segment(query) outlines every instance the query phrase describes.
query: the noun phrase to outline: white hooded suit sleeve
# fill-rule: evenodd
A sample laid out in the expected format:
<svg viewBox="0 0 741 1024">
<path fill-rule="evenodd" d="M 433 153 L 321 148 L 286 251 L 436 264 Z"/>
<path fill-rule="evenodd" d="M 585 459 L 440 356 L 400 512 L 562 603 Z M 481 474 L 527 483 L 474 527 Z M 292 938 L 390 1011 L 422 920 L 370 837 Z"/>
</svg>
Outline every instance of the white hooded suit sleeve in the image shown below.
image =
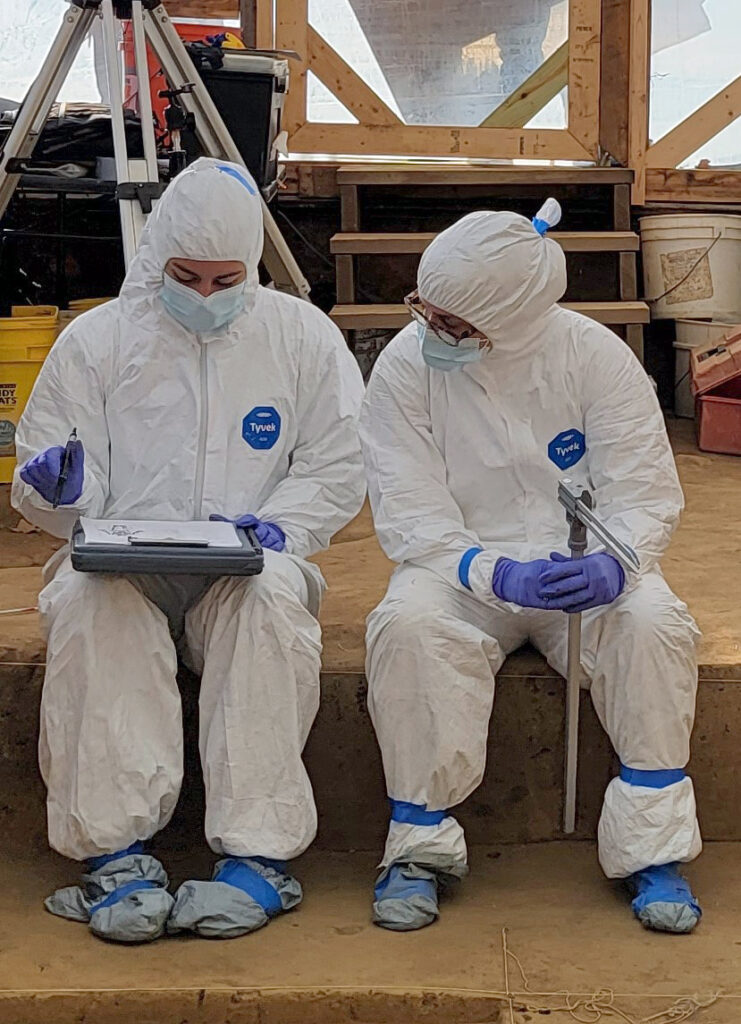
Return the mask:
<svg viewBox="0 0 741 1024">
<path fill-rule="evenodd" d="M 371 378 L 361 416 L 361 436 L 376 533 L 385 552 L 395 563 L 410 562 L 433 570 L 450 584 L 460 587 L 457 570 L 461 557 L 469 548 L 482 546 L 476 534 L 466 528 L 461 510 L 447 487 L 445 462 L 433 438 L 430 414 L 419 369 L 405 358 L 399 339 L 388 347 L 379 359 Z"/>
<path fill-rule="evenodd" d="M 328 546 L 333 535 L 359 513 L 366 493 L 357 423 L 364 391 L 361 373 L 341 334 L 321 312 L 307 305 L 303 314 L 305 323 L 298 394 L 298 439 L 292 452 L 289 472 L 255 514 L 264 521 L 276 523 L 286 534 L 286 548 L 289 553 L 306 557 Z"/>
<path fill-rule="evenodd" d="M 108 492 L 109 466 L 109 442 L 102 377 L 107 373 L 104 338 L 106 333 L 105 315 L 102 310 L 93 310 L 88 314 L 80 317 L 62 333 L 45 361 L 17 430 L 16 443 L 18 466 L 15 471 L 12 490 L 12 504 L 26 520 L 57 537 L 69 539 L 75 521 L 80 515 L 101 516 Z M 73 427 L 77 428 L 78 437 L 84 448 L 84 480 L 82 493 L 76 504 L 55 509 L 32 487 L 21 480 L 19 469 L 26 461 L 49 447 L 65 444 Z M 95 322 L 96 357 L 87 352 L 86 333 Z"/>
<path fill-rule="evenodd" d="M 608 331 L 599 331 L 598 345 L 584 370 L 585 392 L 584 419 L 590 470 L 596 509 L 608 528 L 637 553 L 643 571 L 655 567 L 664 552 L 677 525 L 684 501 L 660 406 L 649 379 L 627 346 Z"/>
</svg>

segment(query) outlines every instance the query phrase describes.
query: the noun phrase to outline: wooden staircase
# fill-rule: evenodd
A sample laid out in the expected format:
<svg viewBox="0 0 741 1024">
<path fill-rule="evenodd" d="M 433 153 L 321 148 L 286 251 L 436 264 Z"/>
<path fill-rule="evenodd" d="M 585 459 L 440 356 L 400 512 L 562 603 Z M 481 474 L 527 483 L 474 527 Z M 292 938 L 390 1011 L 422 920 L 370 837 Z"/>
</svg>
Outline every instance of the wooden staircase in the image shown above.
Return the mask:
<svg viewBox="0 0 741 1024">
<path fill-rule="evenodd" d="M 568 253 L 611 253 L 618 259 L 619 297 L 602 301 L 570 302 L 562 304 L 617 330 L 642 361 L 643 353 L 643 325 L 649 321 L 649 306 L 638 300 L 636 262 L 640 238 L 631 230 L 630 207 L 631 171 L 619 168 L 534 167 L 422 164 L 341 165 L 336 173 L 341 202 L 341 232 L 331 239 L 330 250 L 336 259 L 337 304 L 329 313 L 336 324 L 347 333 L 372 329 L 399 330 L 410 321 L 404 304 L 358 304 L 356 295 L 357 257 L 377 256 L 420 255 L 435 237 L 435 232 L 368 232 L 360 230 L 365 196 L 369 190 L 393 188 L 397 194 L 407 188 L 412 194 L 442 195 L 451 190 L 462 190 L 467 195 L 475 195 L 480 205 L 501 208 L 496 195 L 537 186 L 543 197 L 566 187 L 609 188 L 612 192 L 612 230 L 554 231 L 549 235 Z"/>
</svg>

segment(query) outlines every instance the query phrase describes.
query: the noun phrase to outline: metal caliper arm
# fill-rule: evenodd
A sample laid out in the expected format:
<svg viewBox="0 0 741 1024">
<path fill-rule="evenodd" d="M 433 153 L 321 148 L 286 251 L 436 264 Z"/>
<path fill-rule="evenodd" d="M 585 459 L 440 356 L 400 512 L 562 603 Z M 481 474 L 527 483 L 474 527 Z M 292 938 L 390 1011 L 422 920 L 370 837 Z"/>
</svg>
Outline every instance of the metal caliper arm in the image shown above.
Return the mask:
<svg viewBox="0 0 741 1024">
<path fill-rule="evenodd" d="M 581 500 L 581 496 L 576 491 L 573 483 L 570 479 L 566 478 L 559 482 L 558 493 L 558 500 L 564 507 L 569 518 L 575 518 L 584 524 L 604 547 L 607 552 L 615 558 L 626 572 L 640 572 L 640 561 L 634 551 L 627 545 L 612 534 L 593 511 Z"/>
</svg>

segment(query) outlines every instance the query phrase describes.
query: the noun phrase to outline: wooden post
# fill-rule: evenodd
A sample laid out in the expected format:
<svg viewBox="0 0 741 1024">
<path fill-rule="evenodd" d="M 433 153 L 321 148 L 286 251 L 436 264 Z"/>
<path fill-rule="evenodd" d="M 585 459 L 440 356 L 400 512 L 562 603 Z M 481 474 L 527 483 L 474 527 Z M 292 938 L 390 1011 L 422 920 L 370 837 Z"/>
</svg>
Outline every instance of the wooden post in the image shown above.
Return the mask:
<svg viewBox="0 0 741 1024">
<path fill-rule="evenodd" d="M 257 44 L 257 32 L 256 28 L 257 22 L 256 0 L 240 0 L 240 23 L 243 43 L 248 47 L 255 47 Z"/>
<path fill-rule="evenodd" d="M 351 255 L 338 255 L 336 258 L 336 292 L 338 304 L 347 304 L 351 305 L 355 303 L 355 284 L 354 261 L 355 257 Z"/>
<path fill-rule="evenodd" d="M 341 226 L 343 232 L 360 232 L 360 214 L 359 205 L 358 186 L 353 184 L 340 184 L 341 212 Z"/>
<path fill-rule="evenodd" d="M 651 0 L 631 0 L 629 127 L 628 141 L 630 165 L 636 173 L 633 189 L 633 201 L 635 205 L 644 205 L 646 192 L 646 155 L 649 137 L 649 108 L 651 49 Z"/>
<path fill-rule="evenodd" d="M 628 135 L 629 131 L 630 55 L 630 36 L 631 0 L 603 0 L 601 38 L 600 130 L 600 147 L 621 165 L 627 166 L 629 162 Z"/>
<path fill-rule="evenodd" d="M 285 102 L 282 124 L 292 137 L 307 123 L 307 75 L 309 56 L 308 27 L 308 0 L 276 0 L 275 11 L 276 48 L 294 50 L 299 54 L 299 61 L 292 60 L 290 67 L 290 83 Z"/>
</svg>

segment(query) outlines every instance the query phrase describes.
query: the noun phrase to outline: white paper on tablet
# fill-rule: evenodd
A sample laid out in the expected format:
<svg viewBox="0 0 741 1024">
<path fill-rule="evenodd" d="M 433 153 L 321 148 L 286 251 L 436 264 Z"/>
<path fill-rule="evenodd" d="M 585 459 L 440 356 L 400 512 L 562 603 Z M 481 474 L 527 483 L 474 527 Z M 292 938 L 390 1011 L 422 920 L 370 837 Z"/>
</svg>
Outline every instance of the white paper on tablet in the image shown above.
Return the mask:
<svg viewBox="0 0 741 1024">
<path fill-rule="evenodd" d="M 209 547 L 225 549 L 240 549 L 242 545 L 235 526 L 231 523 L 205 521 L 199 522 L 138 521 L 124 520 L 104 520 L 82 517 L 80 521 L 83 531 L 86 544 L 130 546 L 130 537 L 140 541 L 157 542 L 179 542 L 183 544 L 200 544 L 207 543 Z"/>
</svg>

